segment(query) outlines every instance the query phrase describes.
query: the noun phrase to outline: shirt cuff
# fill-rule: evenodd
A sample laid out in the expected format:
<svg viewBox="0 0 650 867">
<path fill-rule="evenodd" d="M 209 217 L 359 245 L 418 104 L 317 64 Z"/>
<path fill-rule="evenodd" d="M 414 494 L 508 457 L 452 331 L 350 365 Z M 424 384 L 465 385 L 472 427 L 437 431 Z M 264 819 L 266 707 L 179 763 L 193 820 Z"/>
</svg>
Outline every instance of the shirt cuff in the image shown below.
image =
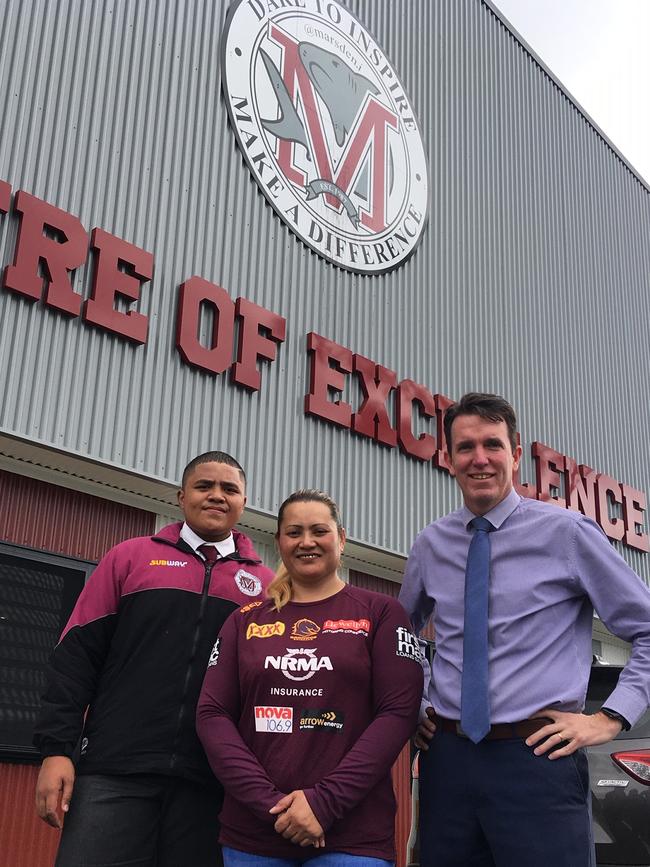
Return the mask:
<svg viewBox="0 0 650 867">
<path fill-rule="evenodd" d="M 602 706 L 612 710 L 622 715 L 628 722 L 633 727 L 647 709 L 647 702 L 644 697 L 639 697 L 636 692 L 632 690 L 628 687 L 619 683 L 610 695 L 605 698 Z"/>
<path fill-rule="evenodd" d="M 46 758 L 56 756 L 60 756 L 72 759 L 74 749 L 71 744 L 51 743 L 41 743 L 38 748 L 42 758 Z"/>
<path fill-rule="evenodd" d="M 305 797 L 314 815 L 325 832 L 331 827 L 336 817 L 329 815 L 322 798 L 319 797 L 314 788 L 302 789 Z"/>
<path fill-rule="evenodd" d="M 630 723 L 623 715 L 618 712 L 613 710 L 608 707 L 604 706 L 599 710 L 609 718 L 621 723 L 623 730 L 629 731 L 631 727 Z"/>
<path fill-rule="evenodd" d="M 427 697 L 424 697 L 421 702 L 420 710 L 419 712 L 418 723 L 422 723 L 429 719 L 429 718 L 426 712 L 427 708 L 432 707 L 431 702 Z"/>
</svg>

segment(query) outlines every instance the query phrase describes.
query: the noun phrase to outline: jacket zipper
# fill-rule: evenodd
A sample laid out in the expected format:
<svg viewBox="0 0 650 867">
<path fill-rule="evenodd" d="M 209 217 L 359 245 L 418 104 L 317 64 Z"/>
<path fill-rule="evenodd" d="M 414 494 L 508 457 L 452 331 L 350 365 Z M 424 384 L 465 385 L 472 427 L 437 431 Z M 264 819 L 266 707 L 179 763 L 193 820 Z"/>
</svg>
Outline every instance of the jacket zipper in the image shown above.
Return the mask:
<svg viewBox="0 0 650 867">
<path fill-rule="evenodd" d="M 174 747 L 170 763 L 170 768 L 175 769 L 178 756 L 178 749 L 187 710 L 187 692 L 193 669 L 193 665 L 199 643 L 201 628 L 207 602 L 212 569 L 216 561 L 210 563 L 204 560 L 204 579 L 198 616 L 190 655 L 188 662 L 177 722 L 177 729 Z"/>
</svg>

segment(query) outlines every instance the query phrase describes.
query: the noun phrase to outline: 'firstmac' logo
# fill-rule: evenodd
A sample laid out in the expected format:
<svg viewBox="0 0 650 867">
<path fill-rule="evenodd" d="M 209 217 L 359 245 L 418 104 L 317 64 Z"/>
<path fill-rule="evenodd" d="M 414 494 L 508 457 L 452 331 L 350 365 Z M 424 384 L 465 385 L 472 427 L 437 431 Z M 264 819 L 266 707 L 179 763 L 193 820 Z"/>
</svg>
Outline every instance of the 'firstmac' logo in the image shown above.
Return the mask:
<svg viewBox="0 0 650 867">
<path fill-rule="evenodd" d="M 374 38 L 346 8 L 333 0 L 303 0 L 293 5 L 265 0 L 244 0 L 231 6 L 223 39 L 222 80 L 231 123 L 249 167 L 266 198 L 289 228 L 317 253 L 340 267 L 362 273 L 382 273 L 397 267 L 411 255 L 420 238 L 426 221 L 428 186 L 426 156 L 414 112 L 398 76 Z"/>
<path fill-rule="evenodd" d="M 421 662 L 421 653 L 418 640 L 409 629 L 402 627 L 396 627 L 396 655 L 402 657 L 408 658 L 418 662 Z"/>
</svg>

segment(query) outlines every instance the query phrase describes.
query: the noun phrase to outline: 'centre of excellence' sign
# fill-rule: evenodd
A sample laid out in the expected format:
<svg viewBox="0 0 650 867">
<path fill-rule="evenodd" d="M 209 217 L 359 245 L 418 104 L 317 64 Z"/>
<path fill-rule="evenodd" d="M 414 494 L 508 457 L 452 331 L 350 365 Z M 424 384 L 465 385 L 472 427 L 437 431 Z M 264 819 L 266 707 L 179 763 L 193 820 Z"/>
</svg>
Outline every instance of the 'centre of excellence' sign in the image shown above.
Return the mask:
<svg viewBox="0 0 650 867">
<path fill-rule="evenodd" d="M 331 0 L 241 0 L 230 8 L 222 41 L 222 82 L 231 124 L 250 171 L 275 212 L 300 239 L 323 258 L 347 270 L 377 275 L 395 269 L 411 255 L 423 233 L 428 205 L 427 166 L 423 143 L 411 104 L 392 65 L 369 32 L 346 8 Z"/>
<path fill-rule="evenodd" d="M 148 343 L 148 316 L 125 306 L 139 300 L 142 286 L 153 278 L 154 255 L 97 227 L 89 235 L 77 217 L 21 190 L 13 198 L 13 211 L 21 218 L 12 263 L 5 268 L 1 286 L 32 303 L 41 301 L 51 310 L 109 332 L 138 346 Z M 450 400 L 372 360 L 313 331 L 306 335 L 306 350 L 309 355 L 309 390 L 305 396 L 304 413 L 390 448 L 399 448 L 404 454 L 445 471 L 443 419 Z M 286 334 L 286 318 L 243 297 L 233 300 L 225 289 L 198 276 L 191 276 L 179 286 L 175 345 L 184 363 L 214 376 L 230 371 L 233 384 L 255 392 L 261 388 L 263 363 L 272 363 Z M 598 522 L 608 537 L 647 553 L 650 545 L 644 527 L 645 493 L 559 453 L 540 442 L 531 443 L 536 473 L 535 484 L 513 480 L 520 494 L 584 513 Z M 71 274 L 88 260 L 89 246 L 93 253 L 90 297 L 86 299 L 73 289 Z M 11 210 L 12 186 L 0 180 L 0 215 Z M 212 313 L 211 337 L 201 340 L 201 324 L 206 306 Z M 360 400 L 354 405 L 350 396 L 353 382 Z"/>
</svg>

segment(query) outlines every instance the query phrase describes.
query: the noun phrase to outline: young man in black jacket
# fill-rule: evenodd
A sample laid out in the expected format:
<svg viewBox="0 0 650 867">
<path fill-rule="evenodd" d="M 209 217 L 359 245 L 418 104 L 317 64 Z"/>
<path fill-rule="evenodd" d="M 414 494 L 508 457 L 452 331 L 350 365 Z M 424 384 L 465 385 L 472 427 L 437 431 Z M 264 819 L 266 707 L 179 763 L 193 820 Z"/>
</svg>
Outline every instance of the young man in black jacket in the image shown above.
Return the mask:
<svg viewBox="0 0 650 867">
<path fill-rule="evenodd" d="M 169 525 L 153 536 L 127 540 L 110 550 L 97 566 L 81 594 L 51 659 L 49 683 L 35 730 L 35 743 L 44 757 L 35 795 L 38 814 L 53 827 L 62 828 L 58 806 L 66 816 L 56 867 L 138 865 L 212 867 L 220 862 L 217 819 L 223 791 L 210 770 L 195 732 L 196 702 L 215 639 L 228 614 L 250 601 L 261 600 L 273 573 L 262 564 L 247 536 L 233 529 L 245 507 L 245 474 L 235 459 L 223 452 L 208 452 L 193 459 L 186 467 L 178 497 L 185 521 Z M 72 758 L 80 738 L 80 756 L 75 769 Z"/>
</svg>

